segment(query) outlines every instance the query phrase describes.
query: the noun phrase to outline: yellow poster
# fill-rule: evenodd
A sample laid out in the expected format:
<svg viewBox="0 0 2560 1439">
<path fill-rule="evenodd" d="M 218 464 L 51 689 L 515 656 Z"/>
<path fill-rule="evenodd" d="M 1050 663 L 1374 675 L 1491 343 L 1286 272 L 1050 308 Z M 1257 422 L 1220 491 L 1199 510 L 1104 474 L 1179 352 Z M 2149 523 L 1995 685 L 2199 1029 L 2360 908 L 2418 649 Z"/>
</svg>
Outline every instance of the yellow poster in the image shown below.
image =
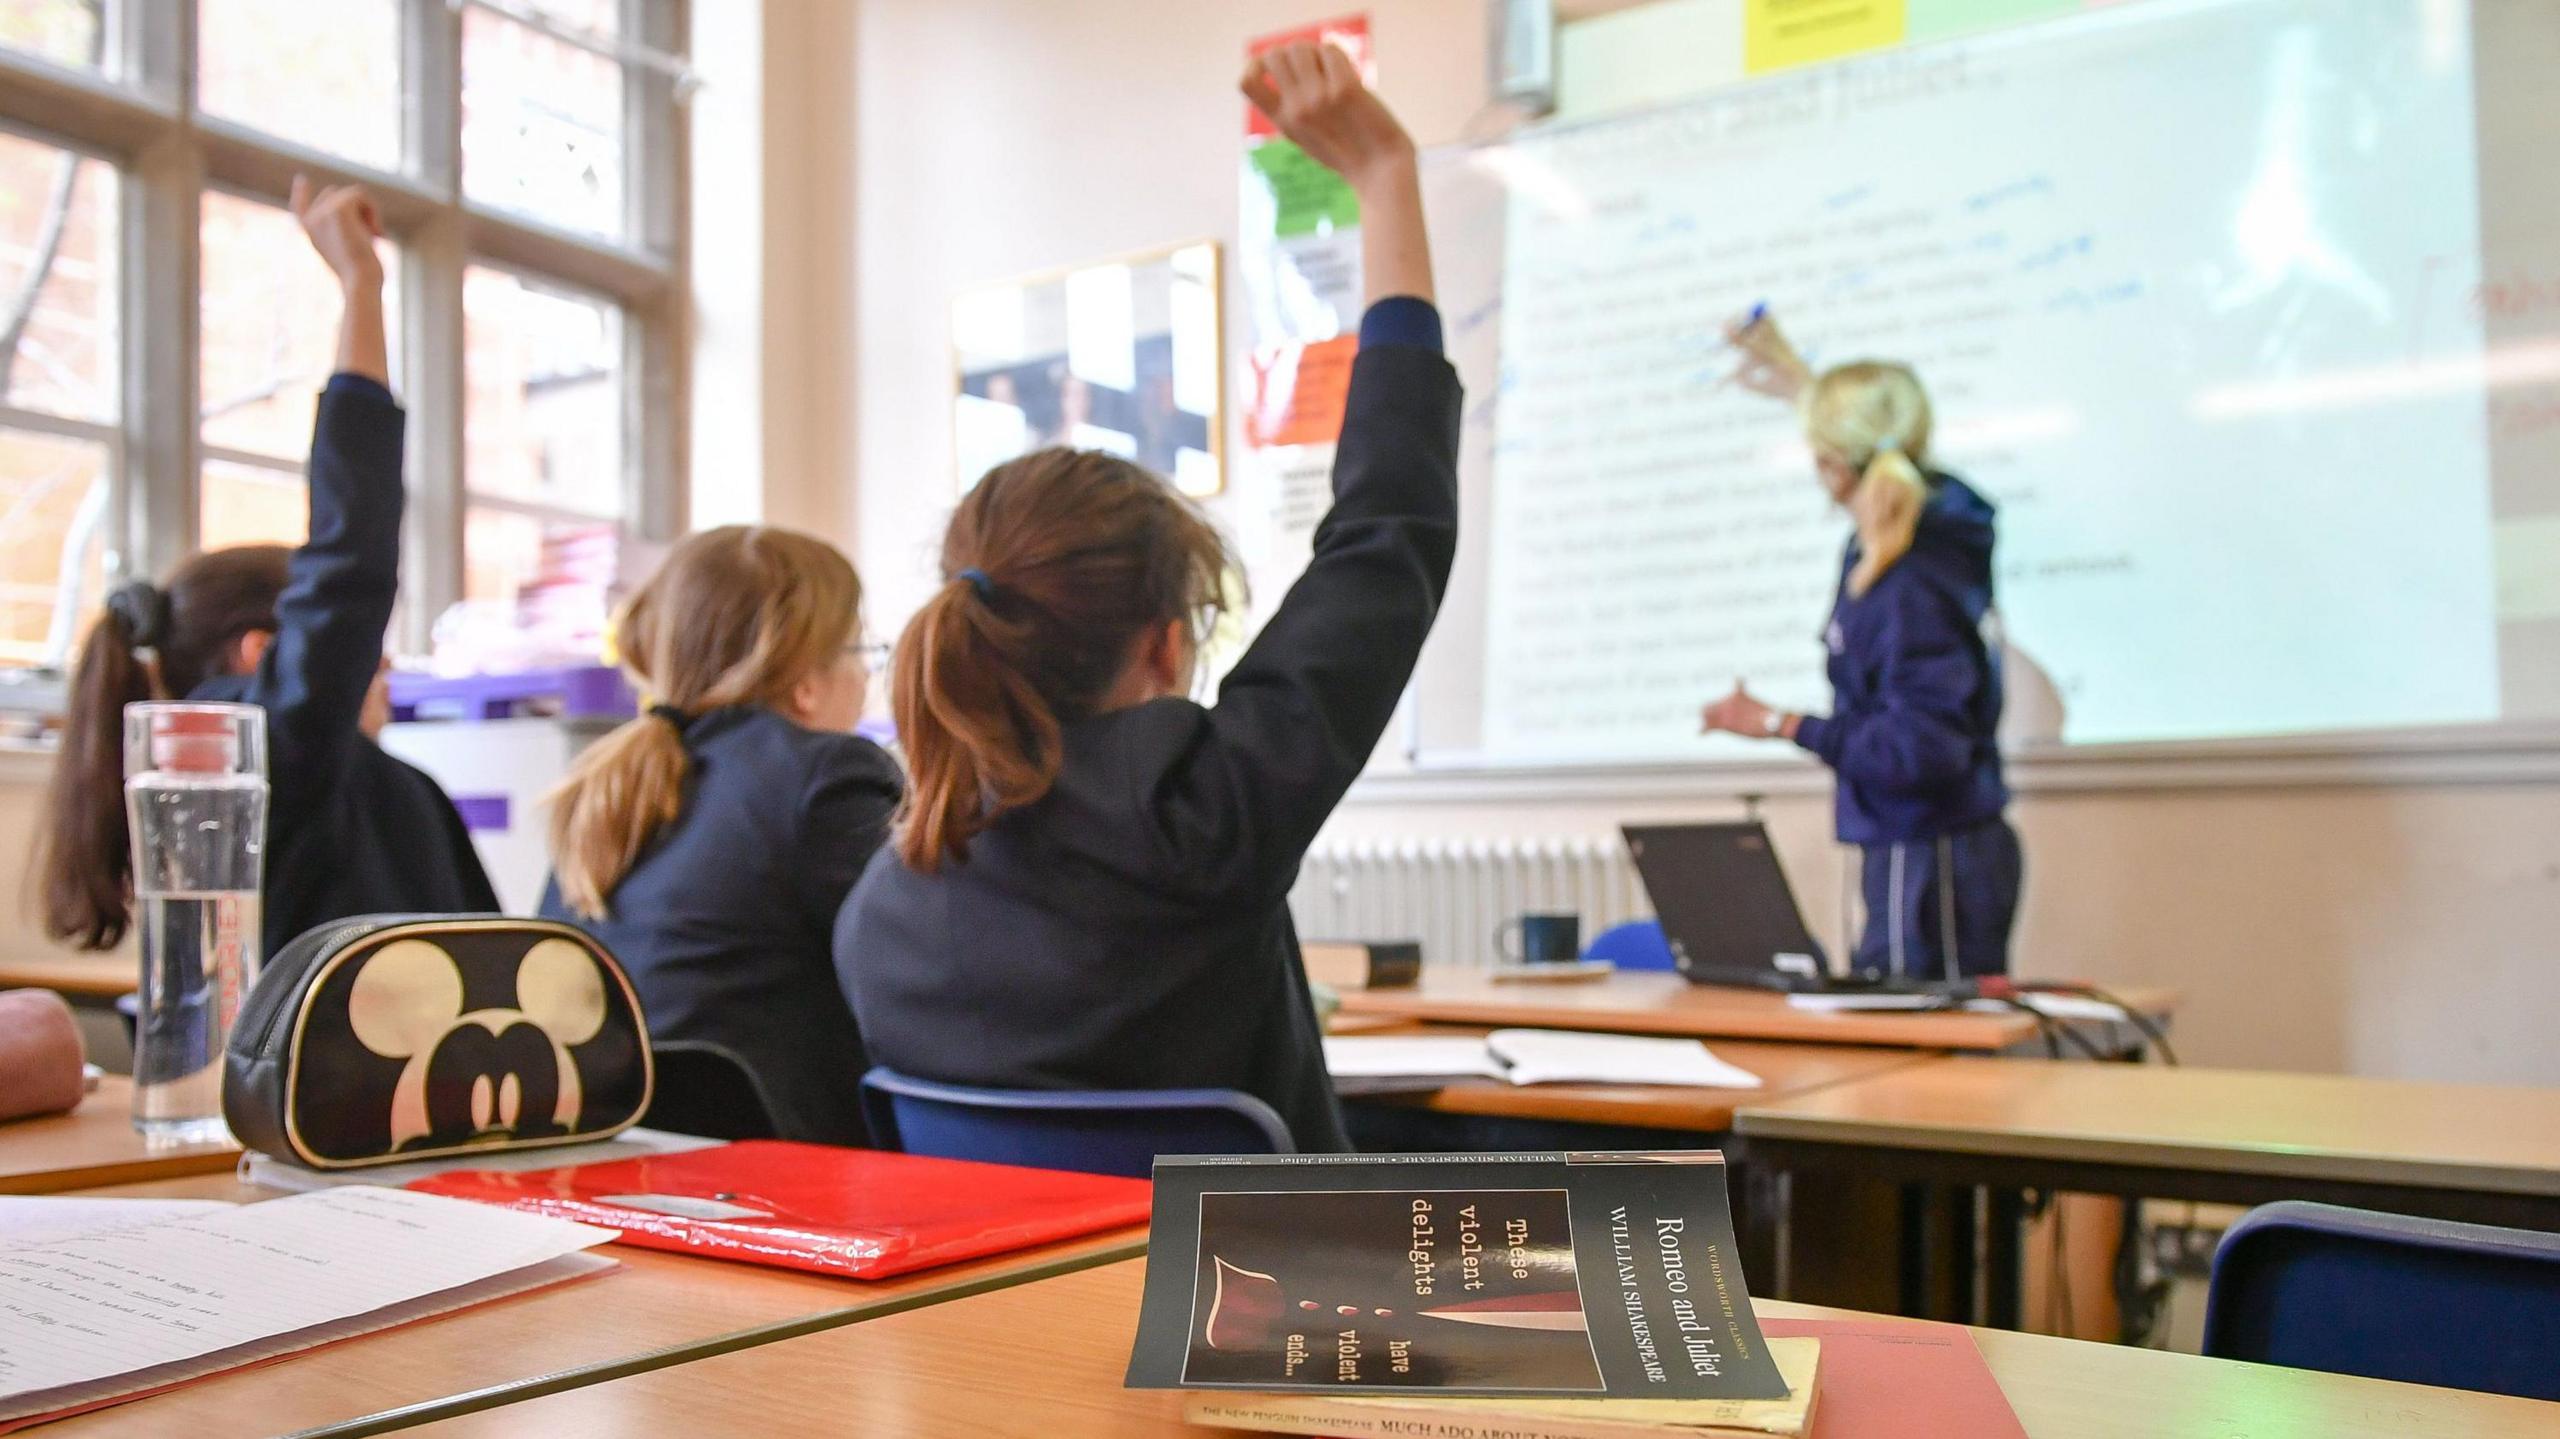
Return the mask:
<svg viewBox="0 0 2560 1439">
<path fill-rule="evenodd" d="M 1745 64 L 1747 73 L 1757 74 L 1832 59 L 1900 43 L 1906 34 L 1906 0 L 1745 0 Z"/>
</svg>

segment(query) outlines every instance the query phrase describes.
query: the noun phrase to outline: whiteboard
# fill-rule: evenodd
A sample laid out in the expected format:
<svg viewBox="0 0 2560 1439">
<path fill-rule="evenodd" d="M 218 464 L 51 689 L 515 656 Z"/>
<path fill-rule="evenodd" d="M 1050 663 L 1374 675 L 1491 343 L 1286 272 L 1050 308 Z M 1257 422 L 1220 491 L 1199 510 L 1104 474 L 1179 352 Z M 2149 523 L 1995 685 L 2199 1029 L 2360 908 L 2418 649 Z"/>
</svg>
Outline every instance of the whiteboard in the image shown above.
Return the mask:
<svg viewBox="0 0 2560 1439">
<path fill-rule="evenodd" d="M 2505 743 L 2560 720 L 2560 181 L 2550 163 L 2560 112 L 2541 98 L 2560 65 L 2560 8 L 2533 0 L 2153 0 L 1953 43 L 1910 48 L 1733 85 L 1682 102 L 1432 153 L 1425 182 L 1453 358 L 1467 384 L 1461 562 L 1411 696 L 1409 748 L 1420 767 L 1660 766 L 1770 759 L 1771 747 L 1696 733 L 1698 709 L 1740 679 L 1787 708 L 1827 708 L 1819 642 L 1847 528 L 1818 490 L 1791 411 L 1727 385 L 1723 322 L 1765 301 L 1816 365 L 1871 355 L 1914 363 L 1938 405 L 1936 457 L 2001 506 L 1999 593 L 2015 743 L 2120 753 L 2125 745 L 2452 734 Z"/>
</svg>

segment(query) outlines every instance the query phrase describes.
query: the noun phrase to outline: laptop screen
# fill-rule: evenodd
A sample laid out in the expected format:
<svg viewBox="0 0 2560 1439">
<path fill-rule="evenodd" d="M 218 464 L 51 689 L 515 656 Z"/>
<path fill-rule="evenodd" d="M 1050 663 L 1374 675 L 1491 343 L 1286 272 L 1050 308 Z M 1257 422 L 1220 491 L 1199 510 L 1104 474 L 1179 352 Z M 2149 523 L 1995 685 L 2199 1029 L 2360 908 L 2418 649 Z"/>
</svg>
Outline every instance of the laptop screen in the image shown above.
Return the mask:
<svg viewBox="0 0 2560 1439">
<path fill-rule="evenodd" d="M 1628 827 L 1622 830 L 1648 896 L 1683 972 L 1702 981 L 1768 985 L 1781 974 L 1804 980 L 1820 979 L 1829 969 L 1823 950 L 1808 930 L 1763 824 L 1753 821 Z"/>
</svg>

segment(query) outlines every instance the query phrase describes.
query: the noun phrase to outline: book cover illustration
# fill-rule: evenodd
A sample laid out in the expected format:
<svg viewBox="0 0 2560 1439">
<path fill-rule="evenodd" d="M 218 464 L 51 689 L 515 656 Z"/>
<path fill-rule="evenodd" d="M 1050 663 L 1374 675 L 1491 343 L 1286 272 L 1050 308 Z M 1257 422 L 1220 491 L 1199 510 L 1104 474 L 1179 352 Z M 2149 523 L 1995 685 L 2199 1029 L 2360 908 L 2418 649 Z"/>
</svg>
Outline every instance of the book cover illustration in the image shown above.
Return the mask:
<svg viewBox="0 0 2560 1439">
<path fill-rule="evenodd" d="M 1131 1386 L 1676 1398 L 1781 1398 L 1788 1392 L 1758 1332 L 1736 1258 L 1720 1154 L 1304 1156 L 1159 1160 L 1147 1295 L 1127 1380 Z"/>
</svg>

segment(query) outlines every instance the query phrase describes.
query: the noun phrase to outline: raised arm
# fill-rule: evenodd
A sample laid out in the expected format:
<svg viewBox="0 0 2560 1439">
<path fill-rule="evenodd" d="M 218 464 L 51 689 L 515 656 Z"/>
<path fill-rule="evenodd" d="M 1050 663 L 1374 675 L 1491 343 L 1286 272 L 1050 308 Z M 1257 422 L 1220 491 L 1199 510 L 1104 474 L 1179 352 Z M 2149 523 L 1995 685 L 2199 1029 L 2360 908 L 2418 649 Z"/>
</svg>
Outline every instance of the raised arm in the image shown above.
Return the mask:
<svg viewBox="0 0 2560 1439">
<path fill-rule="evenodd" d="M 367 378 L 386 388 L 390 385 L 383 297 L 384 273 L 376 246 L 381 230 L 373 202 L 360 186 L 316 188 L 299 175 L 292 184 L 288 205 L 341 289 L 342 307 L 335 371 Z"/>
<path fill-rule="evenodd" d="M 1222 685 L 1206 739 L 1182 775 L 1172 842 L 1225 858 L 1216 879 L 1229 888 L 1284 890 L 1306 848 L 1376 747 L 1410 676 L 1444 591 L 1456 547 L 1459 384 L 1441 348 L 1414 147 L 1392 115 L 1365 89 L 1349 59 L 1331 47 L 1293 45 L 1265 55 L 1245 77 L 1244 91 L 1292 139 L 1351 183 L 1361 202 L 1368 297 L 1333 476 L 1334 505 L 1315 533 L 1310 563 Z"/>
<path fill-rule="evenodd" d="M 1430 303 L 1436 300 L 1414 144 L 1391 112 L 1367 89 L 1351 59 L 1336 45 L 1303 42 L 1282 46 L 1257 57 L 1247 69 L 1240 89 L 1291 141 L 1344 179 L 1360 201 L 1366 303 L 1402 296 Z"/>
<path fill-rule="evenodd" d="M 338 368 L 319 398 L 308 468 L 309 538 L 292 556 L 277 608 L 278 632 L 259 663 L 246 697 L 268 709 L 275 813 L 280 821 L 326 794 L 357 738 L 364 697 L 381 663 L 384 638 L 397 593 L 399 542 L 404 496 L 401 479 L 404 416 L 390 393 L 382 302 L 383 270 L 374 244 L 379 233 L 372 202 L 357 186 L 316 188 L 297 178 L 292 191 L 292 210 L 342 292 Z"/>
</svg>

